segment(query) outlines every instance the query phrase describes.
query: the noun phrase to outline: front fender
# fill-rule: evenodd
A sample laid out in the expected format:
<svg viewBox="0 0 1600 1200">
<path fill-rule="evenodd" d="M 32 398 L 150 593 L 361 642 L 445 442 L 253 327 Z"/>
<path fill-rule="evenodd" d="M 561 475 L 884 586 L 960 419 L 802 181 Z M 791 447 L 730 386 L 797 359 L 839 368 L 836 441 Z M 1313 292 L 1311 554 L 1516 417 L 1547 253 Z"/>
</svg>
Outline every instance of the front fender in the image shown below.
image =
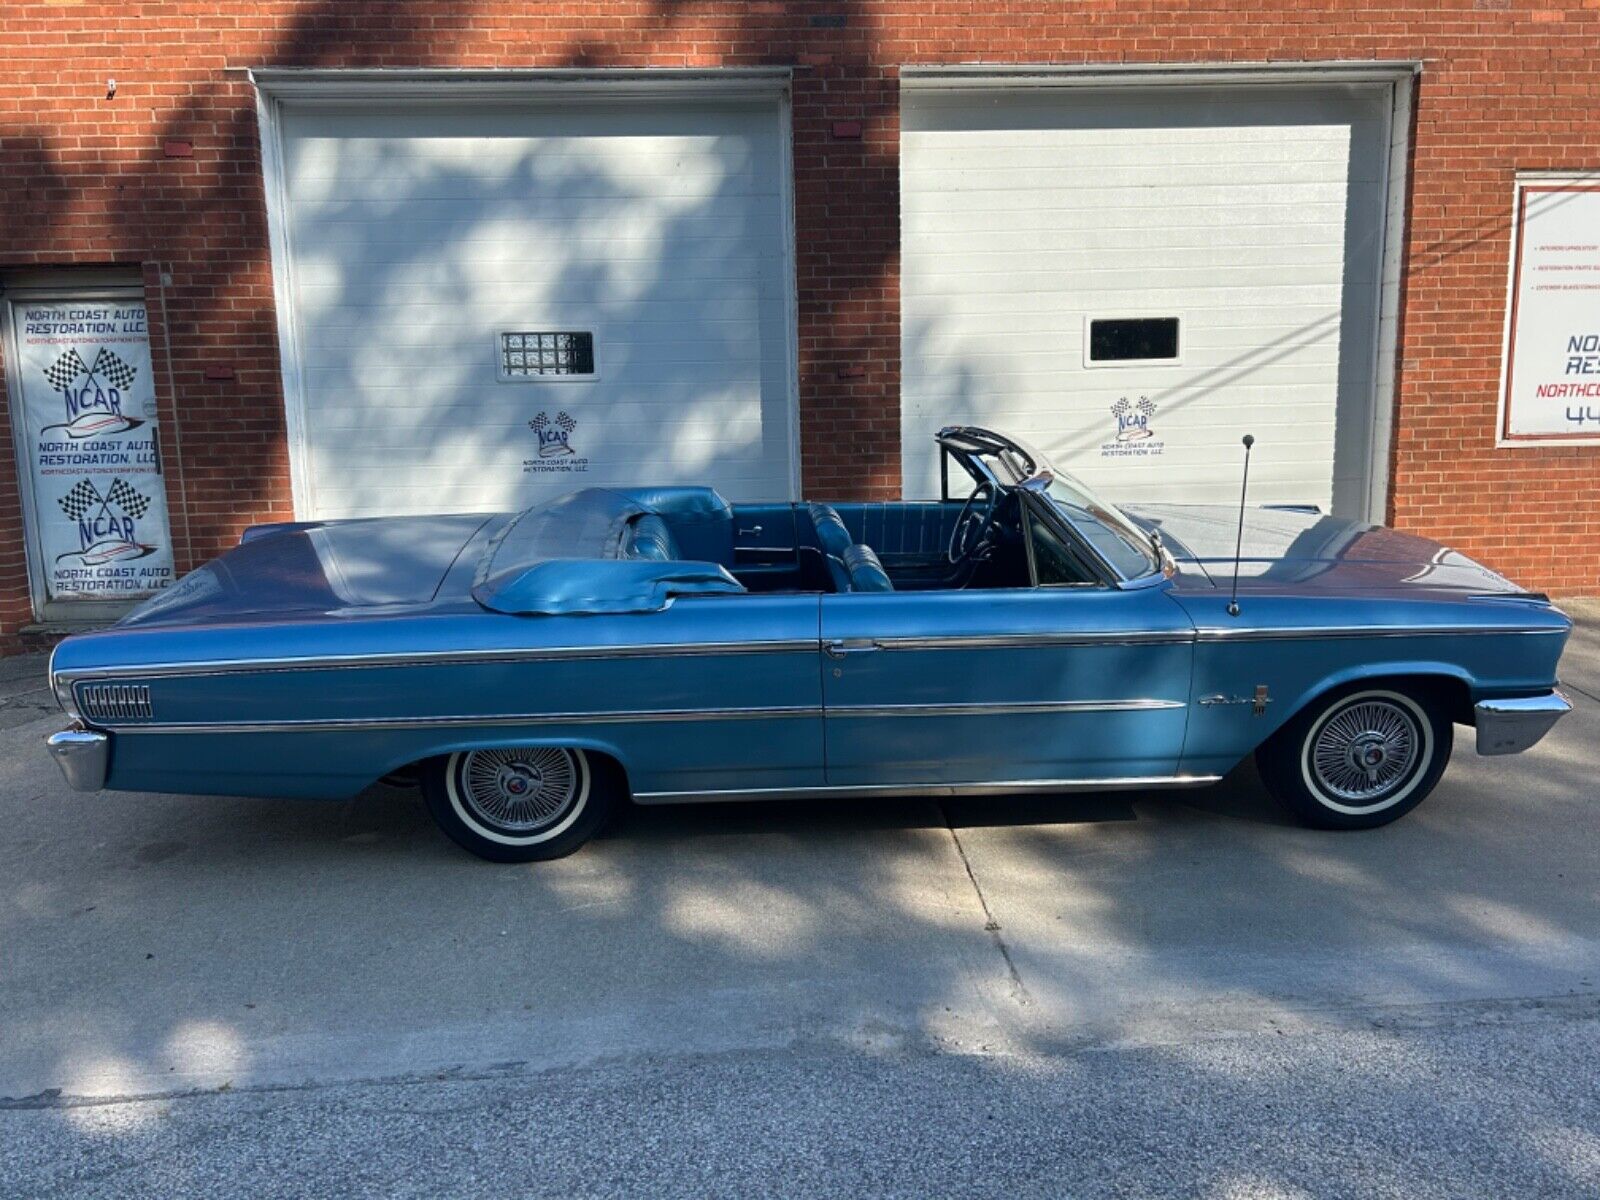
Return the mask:
<svg viewBox="0 0 1600 1200">
<path fill-rule="evenodd" d="M 1440 643 L 1429 656 L 1416 656 L 1414 643 L 1399 639 L 1342 639 L 1324 642 L 1279 643 L 1274 653 L 1270 643 L 1204 644 L 1197 645 L 1190 717 L 1181 768 L 1184 773 L 1225 774 L 1319 696 L 1349 684 L 1406 677 L 1446 681 L 1463 689 L 1468 704 L 1486 695 L 1526 693 L 1553 686 L 1553 664 L 1546 668 L 1541 654 L 1520 666 L 1508 662 L 1503 638 L 1469 635 L 1426 639 Z M 1254 704 L 1257 688 L 1266 687 L 1267 704 Z M 1399 641 L 1392 649 L 1383 643 Z"/>
</svg>

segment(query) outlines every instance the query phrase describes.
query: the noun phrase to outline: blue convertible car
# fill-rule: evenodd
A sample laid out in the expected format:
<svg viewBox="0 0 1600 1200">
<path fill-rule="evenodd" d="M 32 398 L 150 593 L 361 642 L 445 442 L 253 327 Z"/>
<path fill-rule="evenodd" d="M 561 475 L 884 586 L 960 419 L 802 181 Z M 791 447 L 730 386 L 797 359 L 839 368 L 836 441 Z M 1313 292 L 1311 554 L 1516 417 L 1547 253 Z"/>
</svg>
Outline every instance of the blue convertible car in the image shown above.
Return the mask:
<svg viewBox="0 0 1600 1200">
<path fill-rule="evenodd" d="M 1571 625 L 1552 605 L 1455 552 L 1416 537 L 1291 509 L 1248 509 L 1242 556 L 1235 557 L 1235 511 L 1196 507 L 1115 509 L 1023 444 L 985 429 L 953 427 L 939 433 L 946 501 L 731 505 L 710 488 L 586 489 L 523 512 L 264 525 L 108 630 L 68 638 L 54 652 L 51 682 L 73 725 L 49 745 L 76 788 L 346 798 L 382 778 L 416 779 L 444 832 L 481 857 L 515 862 L 559 856 L 582 844 L 615 805 L 883 794 L 971 795 L 1210 784 L 1253 751 L 1269 788 L 1299 817 L 1323 828 L 1368 828 L 1393 820 L 1425 798 L 1446 768 L 1454 724 L 1475 726 L 1479 754 L 1516 753 L 1534 744 L 1567 709 L 1555 673 Z"/>
</svg>

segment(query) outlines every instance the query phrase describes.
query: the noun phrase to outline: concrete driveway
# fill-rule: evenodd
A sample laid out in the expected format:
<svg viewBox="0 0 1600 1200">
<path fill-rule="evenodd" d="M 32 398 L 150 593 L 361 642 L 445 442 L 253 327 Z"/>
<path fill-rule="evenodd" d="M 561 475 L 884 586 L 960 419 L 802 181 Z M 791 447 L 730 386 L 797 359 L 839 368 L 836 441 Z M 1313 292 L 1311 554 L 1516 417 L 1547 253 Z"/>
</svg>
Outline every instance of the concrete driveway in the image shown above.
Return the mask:
<svg viewBox="0 0 1600 1200">
<path fill-rule="evenodd" d="M 1465 730 L 1440 790 L 1396 827 L 1364 834 L 1314 833 L 1285 823 L 1249 768 L 1203 794 L 637 810 L 574 858 L 530 867 L 492 867 L 467 857 L 436 833 L 414 794 L 380 788 L 344 804 L 70 793 L 39 745 L 60 719 L 40 687 L 41 662 L 0 666 L 0 1095 L 1 1195 L 616 1194 L 1580 1195 L 1600 1194 L 1600 606 L 1572 606 L 1589 615 L 1563 662 L 1576 712 L 1527 757 L 1479 760 Z"/>
</svg>

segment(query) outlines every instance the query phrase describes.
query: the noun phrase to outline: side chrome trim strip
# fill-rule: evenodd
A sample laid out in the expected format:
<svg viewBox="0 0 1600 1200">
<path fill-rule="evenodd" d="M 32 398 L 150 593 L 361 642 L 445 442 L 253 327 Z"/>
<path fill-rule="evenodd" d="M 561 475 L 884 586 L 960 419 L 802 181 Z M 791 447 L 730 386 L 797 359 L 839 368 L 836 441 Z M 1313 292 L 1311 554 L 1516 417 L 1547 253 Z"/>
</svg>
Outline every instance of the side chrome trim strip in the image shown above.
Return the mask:
<svg viewBox="0 0 1600 1200">
<path fill-rule="evenodd" d="M 824 710 L 815 706 L 751 708 L 642 710 L 610 712 L 560 712 L 544 714 L 478 714 L 455 716 L 425 716 L 394 718 L 340 718 L 245 722 L 122 725 L 95 722 L 93 727 L 121 734 L 196 734 L 311 733 L 357 731 L 378 731 L 419 728 L 613 724 L 802 718 L 820 718 Z"/>
<path fill-rule="evenodd" d="M 1358 638 L 1380 638 L 1446 636 L 1544 635 L 1564 635 L 1567 631 L 1558 628 L 1542 627 L 1430 626 L 1332 626 L 1326 627 L 1303 627 L 1276 629 L 1215 627 L 1199 628 L 1196 635 L 1198 641 L 1312 640 Z"/>
<path fill-rule="evenodd" d="M 1129 699 L 1125 700 L 1095 700 L 1027 702 L 939 703 L 868 706 L 827 706 L 824 714 L 829 718 L 923 717 L 928 716 L 980 716 L 1135 711 L 1187 708 L 1185 701 L 1154 699 Z"/>
<path fill-rule="evenodd" d="M 397 668 L 490 663 L 681 657 L 809 652 L 821 652 L 819 639 L 710 643 L 677 643 L 606 646 L 515 648 L 374 654 L 357 654 L 161 663 L 65 669 L 55 674 L 58 688 L 70 687 L 83 680 L 107 678 L 193 676 L 275 673 L 304 670 Z"/>
<path fill-rule="evenodd" d="M 298 671 L 399 668 L 483 664 L 806 653 L 823 653 L 820 638 L 739 642 L 647 644 L 622 646 L 580 646 L 307 656 L 272 659 L 236 659 L 201 662 L 169 662 L 65 669 L 51 672 L 52 688 L 69 715 L 77 715 L 72 689 L 83 681 L 282 673 Z M 1565 629 L 1542 627 L 1437 626 L 1433 627 L 1375 626 L 1371 627 L 1306 627 L 1283 629 L 1209 627 L 1194 631 L 1124 631 L 931 637 L 885 637 L 872 639 L 877 649 L 909 651 L 1066 648 L 1074 646 L 1180 644 L 1195 642 L 1447 636 L 1564 635 Z"/>
<path fill-rule="evenodd" d="M 125 734 L 216 734 L 353 731 L 445 727 L 489 727 L 535 725 L 580 725 L 840 717 L 849 718 L 943 716 L 980 716 L 1180 709 L 1187 706 L 1183 701 L 1152 699 L 1092 701 L 1002 702 L 967 704 L 917 704 L 874 706 L 781 706 L 717 709 L 682 709 L 524 714 L 311 719 L 249 722 L 146 724 L 123 724 L 116 721 L 94 721 L 94 728 Z"/>
<path fill-rule="evenodd" d="M 960 650 L 1052 648 L 1101 645 L 1179 644 L 1194 642 L 1195 638 L 1193 631 L 1163 630 L 1146 632 L 1130 631 L 1080 632 L 1055 634 L 1045 633 L 928 637 L 877 637 L 872 639 L 877 648 L 888 650 Z"/>
<path fill-rule="evenodd" d="M 938 783 L 875 785 L 839 785 L 806 787 L 704 791 L 672 791 L 635 793 L 632 799 L 641 804 L 661 804 L 826 798 L 909 797 L 960 797 L 1086 791 L 1110 791 L 1202 786 L 1220 782 L 1221 775 L 1171 775 L 1085 779 L 1011 780 L 952 784 Z"/>
</svg>

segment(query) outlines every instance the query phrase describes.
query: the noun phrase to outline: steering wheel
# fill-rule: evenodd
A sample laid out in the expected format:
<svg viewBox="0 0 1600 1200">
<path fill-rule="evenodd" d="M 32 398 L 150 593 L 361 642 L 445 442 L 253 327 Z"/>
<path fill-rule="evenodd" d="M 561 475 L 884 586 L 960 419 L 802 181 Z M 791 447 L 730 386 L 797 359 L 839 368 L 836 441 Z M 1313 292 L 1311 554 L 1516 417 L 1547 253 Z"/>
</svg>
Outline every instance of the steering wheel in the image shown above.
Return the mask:
<svg viewBox="0 0 1600 1200">
<path fill-rule="evenodd" d="M 976 487 L 964 504 L 953 527 L 947 553 L 948 560 L 953 565 L 958 565 L 974 557 L 985 547 L 999 498 L 998 490 L 992 482 L 985 480 Z"/>
</svg>

